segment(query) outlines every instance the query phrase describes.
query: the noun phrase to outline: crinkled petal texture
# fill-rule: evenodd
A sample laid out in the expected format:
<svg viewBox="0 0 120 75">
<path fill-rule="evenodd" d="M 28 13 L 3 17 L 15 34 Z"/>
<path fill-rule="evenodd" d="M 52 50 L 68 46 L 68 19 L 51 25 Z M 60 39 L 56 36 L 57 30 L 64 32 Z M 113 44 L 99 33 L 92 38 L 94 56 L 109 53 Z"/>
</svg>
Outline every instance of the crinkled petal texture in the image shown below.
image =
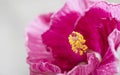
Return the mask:
<svg viewBox="0 0 120 75">
<path fill-rule="evenodd" d="M 105 55 L 102 60 L 99 60 L 98 55 L 97 57 L 98 53 L 96 55 L 96 52 L 87 53 L 87 57 L 88 63 L 83 65 L 84 64 L 80 64 L 76 66 L 70 71 L 65 75 L 116 75 L 114 74 L 118 73 L 118 66 L 117 68 L 118 57 L 116 51 L 116 47 L 117 49 L 119 45 L 120 47 L 120 41 L 119 39 L 120 35 L 120 31 L 116 29 L 114 29 L 110 35 L 109 34 L 108 39 L 109 47 Z"/>
<path fill-rule="evenodd" d="M 43 43 L 45 44 L 52 49 L 53 56 L 55 59 L 55 61 L 53 63 L 59 66 L 62 70 L 63 71 L 69 71 L 71 69 L 81 61 L 86 61 L 86 57 L 85 55 L 81 56 L 79 54 L 75 54 L 71 49 L 71 47 L 68 41 L 68 36 L 71 34 L 75 27 L 77 23 L 79 18 L 80 18 L 84 15 L 85 11 L 89 9 L 89 7 L 95 3 L 94 1 L 90 0 L 67 0 L 66 4 L 64 6 L 61 10 L 57 12 L 52 16 L 51 25 L 50 29 L 42 35 Z"/>
<path fill-rule="evenodd" d="M 27 61 L 30 65 L 30 75 L 38 75 L 44 73 L 42 72 L 46 72 L 46 74 L 54 73 L 55 74 L 56 73 L 57 73 L 61 72 L 60 68 L 56 66 L 51 63 L 54 59 L 52 55 L 51 50 L 43 44 L 42 40 L 41 35 L 42 34 L 47 30 L 48 30 L 50 26 L 49 24 L 51 15 L 53 14 L 51 13 L 49 14 L 42 15 L 38 17 L 36 17 L 38 18 L 34 20 L 29 26 L 30 27 L 27 27 L 26 31 L 27 43 L 26 43 L 28 51 L 28 56 Z M 52 75 L 54 75 L 52 74 L 50 74 Z"/>
<path fill-rule="evenodd" d="M 118 10 L 120 10 L 120 5 L 114 5 L 116 6 L 108 4 L 105 2 L 101 2 L 99 3 L 98 3 L 94 6 L 87 12 L 86 12 L 85 16 L 80 19 L 75 30 L 78 32 L 79 32 L 84 35 L 85 39 L 86 39 L 86 43 L 89 49 L 93 50 L 101 54 L 102 58 L 102 60 L 97 68 L 91 73 L 89 74 L 92 75 L 115 75 L 113 74 L 117 73 L 117 65 L 116 67 L 117 61 L 117 55 L 116 51 L 120 43 L 119 37 L 120 23 L 119 16 L 116 16 L 116 15 L 115 11 Z M 120 11 L 116 12 L 118 13 Z"/>
<path fill-rule="evenodd" d="M 120 38 L 119 40 L 120 35 L 120 31 L 116 29 L 114 29 L 112 33 L 108 36 L 108 39 L 109 47 L 104 57 L 103 58 L 101 63 L 100 66 L 99 66 L 94 70 L 96 71 L 92 71 L 94 72 L 90 75 L 116 75 L 114 74 L 118 73 L 118 68 L 117 63 L 118 65 L 118 57 L 116 51 L 116 47 L 117 49 L 119 45 L 120 47 Z"/>
<path fill-rule="evenodd" d="M 107 38 L 110 33 L 116 28 L 120 30 L 120 23 L 119 19 L 118 21 L 119 17 L 113 15 L 117 13 L 112 13 L 114 12 L 113 11 L 115 12 L 117 8 L 119 10 L 120 10 L 120 5 L 111 5 L 105 2 L 98 2 L 100 3 L 96 3 L 96 5 L 95 5 L 87 12 L 86 12 L 85 16 L 82 17 L 79 21 L 77 25 L 75 30 L 78 32 L 80 32 L 85 37 L 86 41 L 86 43 L 89 49 L 93 50 L 100 53 L 101 55 L 102 53 L 102 58 L 106 52 L 107 51 L 109 46 Z M 119 11 L 118 12 L 120 13 Z"/>
<path fill-rule="evenodd" d="M 95 53 L 88 53 L 87 56 L 88 63 L 86 64 L 82 64 L 75 66 L 72 70 L 67 73 L 67 75 L 88 75 L 92 72 L 93 72 L 96 67 L 98 67 L 100 62 L 96 56 Z M 96 75 L 96 74 L 95 73 L 95 75 Z"/>
</svg>

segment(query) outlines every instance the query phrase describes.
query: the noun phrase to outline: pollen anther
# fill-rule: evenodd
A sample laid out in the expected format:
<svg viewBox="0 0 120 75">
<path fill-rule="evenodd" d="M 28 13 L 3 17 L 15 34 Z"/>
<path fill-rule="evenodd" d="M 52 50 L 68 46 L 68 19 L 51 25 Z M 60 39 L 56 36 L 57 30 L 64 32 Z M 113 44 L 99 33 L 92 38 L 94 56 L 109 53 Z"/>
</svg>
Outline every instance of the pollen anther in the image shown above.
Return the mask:
<svg viewBox="0 0 120 75">
<path fill-rule="evenodd" d="M 83 35 L 77 32 L 74 31 L 69 35 L 68 40 L 69 38 L 69 42 L 74 53 L 80 53 L 78 54 L 83 55 L 83 53 L 86 53 L 87 47 L 88 49 L 87 45 L 85 45 L 86 40 L 84 39 Z"/>
</svg>

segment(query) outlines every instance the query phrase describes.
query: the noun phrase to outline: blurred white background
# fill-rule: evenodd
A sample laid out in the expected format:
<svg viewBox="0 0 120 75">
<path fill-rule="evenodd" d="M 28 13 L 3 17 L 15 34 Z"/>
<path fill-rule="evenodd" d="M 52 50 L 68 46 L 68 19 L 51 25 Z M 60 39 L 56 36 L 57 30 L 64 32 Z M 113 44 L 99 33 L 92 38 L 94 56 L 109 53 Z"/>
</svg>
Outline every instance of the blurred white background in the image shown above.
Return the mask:
<svg viewBox="0 0 120 75">
<path fill-rule="evenodd" d="M 0 0 L 0 75 L 29 75 L 29 69 L 27 63 L 26 65 L 26 60 L 27 52 L 25 48 L 25 40 L 24 33 L 25 28 L 29 23 L 32 20 L 38 15 L 42 13 L 46 13 L 51 11 L 55 11 L 60 8 L 64 4 L 65 0 Z M 115 2 L 120 2 L 119 0 L 110 0 L 108 1 Z"/>
</svg>

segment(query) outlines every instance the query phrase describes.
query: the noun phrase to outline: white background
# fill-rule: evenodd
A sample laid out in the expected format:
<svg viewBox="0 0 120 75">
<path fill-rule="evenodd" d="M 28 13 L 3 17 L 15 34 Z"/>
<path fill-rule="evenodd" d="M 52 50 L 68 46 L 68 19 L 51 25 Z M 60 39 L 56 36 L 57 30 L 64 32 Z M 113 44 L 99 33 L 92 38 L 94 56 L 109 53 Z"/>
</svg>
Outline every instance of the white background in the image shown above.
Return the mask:
<svg viewBox="0 0 120 75">
<path fill-rule="evenodd" d="M 27 53 L 25 47 L 25 41 L 24 32 L 25 28 L 29 23 L 29 22 L 35 18 L 38 14 L 45 13 L 52 11 L 55 11 L 60 8 L 64 4 L 65 0 L 0 0 L 0 75 L 29 75 L 29 69 L 27 64 L 26 63 L 26 59 Z M 113 2 L 120 2 L 119 0 L 114 0 Z"/>
</svg>

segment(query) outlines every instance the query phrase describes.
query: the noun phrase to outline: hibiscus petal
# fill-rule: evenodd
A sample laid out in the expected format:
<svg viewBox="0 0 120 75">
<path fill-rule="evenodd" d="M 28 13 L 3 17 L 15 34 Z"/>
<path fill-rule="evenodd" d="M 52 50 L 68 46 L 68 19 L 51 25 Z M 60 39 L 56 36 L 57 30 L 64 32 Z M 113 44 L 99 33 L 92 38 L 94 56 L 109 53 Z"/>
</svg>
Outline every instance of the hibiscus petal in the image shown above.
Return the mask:
<svg viewBox="0 0 120 75">
<path fill-rule="evenodd" d="M 117 54 L 115 54 L 117 49 L 118 50 L 118 47 L 120 47 L 120 39 L 119 38 L 120 38 L 120 30 L 116 29 L 113 30 L 113 32 L 109 35 L 108 40 L 111 50 L 113 51 L 114 55 L 117 55 Z M 114 52 L 115 52 L 115 53 Z"/>
<path fill-rule="evenodd" d="M 54 14 L 52 17 L 51 26 L 52 24 L 51 31 L 52 29 L 55 33 L 56 32 L 61 35 L 62 34 L 63 35 L 67 35 L 68 36 L 73 30 L 77 22 L 77 20 L 81 18 L 81 16 L 84 16 L 86 10 L 90 9 L 88 8 L 90 7 L 94 4 L 102 0 L 67 0 L 65 4 L 62 9 L 61 9 L 55 13 Z"/>
<path fill-rule="evenodd" d="M 31 69 L 30 75 L 55 75 L 61 72 L 60 68 L 54 65 L 47 62 L 40 62 L 36 63 L 30 64 L 31 68 L 30 66 L 30 71 Z"/>
<path fill-rule="evenodd" d="M 119 16 L 120 10 L 120 4 L 110 4 L 106 2 L 101 2 L 96 5 L 96 6 L 101 8 L 111 13 L 112 18 L 114 18 L 120 21 L 120 14 Z"/>
<path fill-rule="evenodd" d="M 108 40 L 109 46 L 108 50 L 103 58 L 103 62 L 104 64 L 110 62 L 117 61 L 115 60 L 119 59 L 118 55 L 116 51 L 117 50 L 118 50 L 119 45 L 120 47 L 120 38 L 119 40 L 120 35 L 120 31 L 118 29 L 114 29 L 112 33 L 108 36 Z"/>
<path fill-rule="evenodd" d="M 104 65 L 99 66 L 101 67 L 96 68 L 96 70 L 91 74 L 89 75 L 113 75 L 117 74 L 117 70 L 116 65 L 117 67 L 116 63 L 117 64 L 116 62 L 111 62 L 113 63 L 108 63 Z"/>
<path fill-rule="evenodd" d="M 96 67 L 98 67 L 98 66 L 100 62 L 97 57 L 96 57 L 94 53 L 88 53 L 87 56 L 88 60 L 87 58 L 88 62 L 88 63 L 83 65 L 81 64 L 77 66 L 75 66 L 72 70 L 67 73 L 67 75 L 88 75 L 92 72 L 93 72 Z"/>
<path fill-rule="evenodd" d="M 118 20 L 114 17 L 111 15 L 114 14 L 110 11 L 115 11 L 113 10 L 115 9 L 111 10 L 111 6 L 115 7 L 112 5 L 110 5 L 105 2 L 100 2 L 98 3 L 89 10 L 86 13 L 84 17 L 82 17 L 78 23 L 78 25 L 77 25 L 75 30 L 79 32 L 84 36 L 86 40 L 86 44 L 87 44 L 89 49 L 94 50 L 102 54 L 102 57 L 106 52 L 108 47 L 108 43 L 107 39 L 108 35 L 112 32 L 114 28 L 116 28 L 120 29 L 120 24 Z M 116 9 L 118 9 L 117 7 Z"/>
<path fill-rule="evenodd" d="M 56 66 L 51 64 L 51 63 L 54 59 L 52 56 L 51 49 L 47 47 L 43 44 L 41 36 L 44 32 L 48 30 L 50 26 L 49 24 L 51 15 L 53 14 L 51 13 L 49 14 L 41 15 L 36 19 L 27 27 L 26 32 L 26 43 L 28 52 L 28 56 L 27 61 L 30 65 L 30 72 L 31 70 L 30 74 L 31 73 L 30 75 L 38 75 L 42 73 L 40 72 L 48 72 L 52 73 L 50 72 L 57 73 L 58 73 L 62 70 L 58 69 L 60 68 Z M 49 63 L 49 64 L 47 63 L 48 61 Z"/>
<path fill-rule="evenodd" d="M 28 56 L 29 60 L 28 61 L 32 59 L 40 59 L 42 57 L 43 58 L 44 57 L 45 59 L 47 55 L 50 55 L 50 52 L 47 51 L 45 46 L 42 42 L 41 36 L 45 31 L 49 29 L 50 26 L 49 25 L 50 18 L 52 14 L 45 14 L 47 15 L 42 15 L 40 16 L 36 19 L 27 27 L 26 32 L 26 43 L 28 51 Z"/>
<path fill-rule="evenodd" d="M 116 45 L 118 49 L 118 46 L 120 46 L 120 38 L 119 40 L 120 35 L 120 31 L 116 29 L 114 29 L 114 31 L 110 34 L 108 38 L 109 44 L 109 48 L 102 60 L 102 61 L 99 67 L 95 70 L 94 74 L 97 75 L 113 75 L 117 73 L 118 71 L 118 65 L 117 67 L 118 61 L 118 56 L 116 50 Z"/>
<path fill-rule="evenodd" d="M 87 11 L 85 10 L 90 8 L 88 7 L 90 7 L 94 4 L 100 1 L 104 1 L 102 0 L 67 0 L 66 5 L 66 6 L 70 8 L 68 9 L 74 11 L 78 12 L 83 16 L 85 11 Z"/>
<path fill-rule="evenodd" d="M 42 35 L 42 37 L 44 44 L 45 44 L 51 48 L 52 50 L 53 55 L 56 60 L 55 59 L 55 64 L 60 66 L 61 69 L 66 70 L 66 71 L 71 69 L 74 66 L 81 61 L 85 60 L 86 57 L 84 55 L 84 57 L 74 53 L 71 49 L 71 47 L 68 41 L 68 37 L 72 32 L 73 31 L 76 24 L 79 18 L 84 15 L 85 11 L 93 4 L 94 4 L 94 1 L 90 0 L 67 0 L 63 8 L 58 11 L 54 14 L 53 15 L 51 19 L 51 23 L 50 21 L 51 26 L 49 30 Z M 74 58 L 74 62 L 73 60 Z"/>
</svg>

